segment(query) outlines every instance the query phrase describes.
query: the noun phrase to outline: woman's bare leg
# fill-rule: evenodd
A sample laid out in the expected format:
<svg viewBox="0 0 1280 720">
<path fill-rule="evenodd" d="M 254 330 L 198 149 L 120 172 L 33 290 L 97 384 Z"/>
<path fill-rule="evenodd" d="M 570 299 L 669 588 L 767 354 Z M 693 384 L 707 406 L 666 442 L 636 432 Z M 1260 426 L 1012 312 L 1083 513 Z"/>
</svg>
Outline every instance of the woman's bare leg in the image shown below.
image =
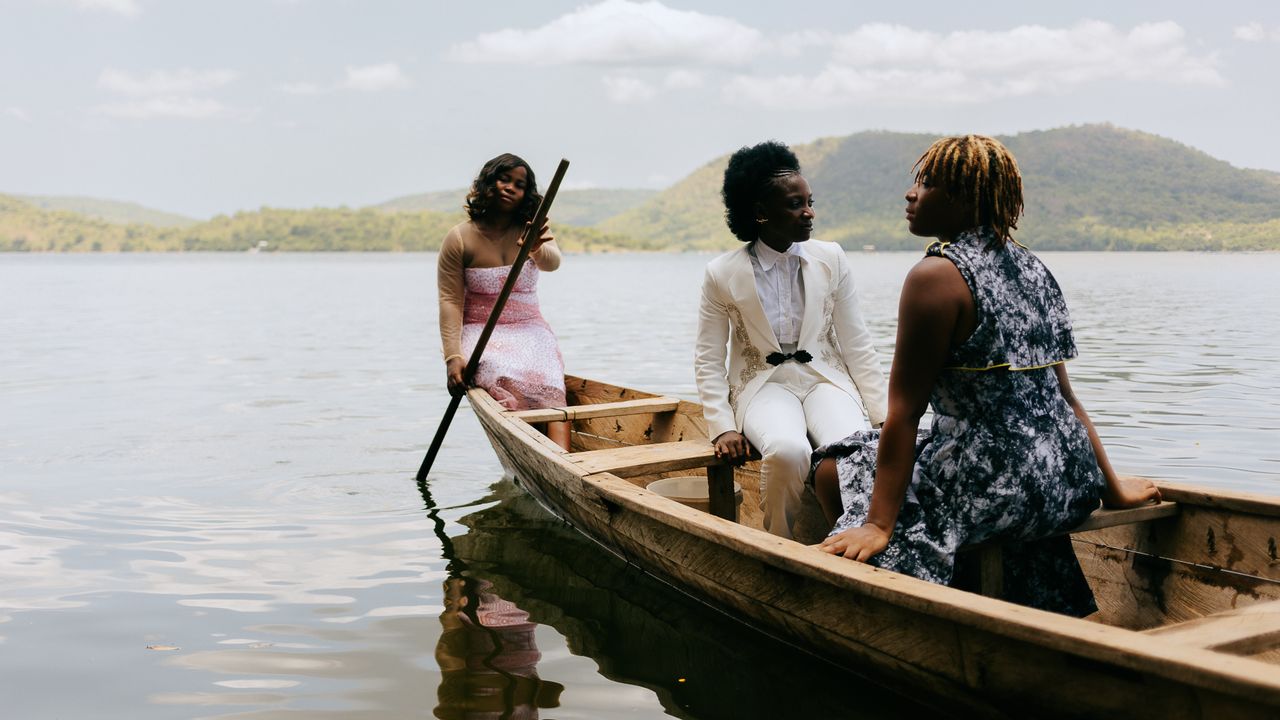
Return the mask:
<svg viewBox="0 0 1280 720">
<path fill-rule="evenodd" d="M 835 460 L 831 458 L 826 458 L 819 463 L 815 472 L 814 491 L 825 516 L 830 526 L 834 525 L 844 511 L 840 493 L 838 473 Z"/>
<path fill-rule="evenodd" d="M 564 421 L 546 422 L 546 435 L 564 449 L 570 451 L 570 442 L 571 428 L 569 423 Z"/>
</svg>

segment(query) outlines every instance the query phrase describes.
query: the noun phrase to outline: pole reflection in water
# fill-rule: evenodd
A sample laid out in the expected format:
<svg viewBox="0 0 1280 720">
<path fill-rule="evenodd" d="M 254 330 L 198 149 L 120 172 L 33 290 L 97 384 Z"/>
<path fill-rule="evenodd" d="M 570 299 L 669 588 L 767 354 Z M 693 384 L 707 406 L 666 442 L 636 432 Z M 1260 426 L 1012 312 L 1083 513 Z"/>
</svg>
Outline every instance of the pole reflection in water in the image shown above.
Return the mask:
<svg viewBox="0 0 1280 720">
<path fill-rule="evenodd" d="M 541 656 L 534 639 L 535 624 L 522 609 L 495 594 L 490 582 L 473 578 L 449 577 L 444 584 L 444 612 L 441 616 L 442 632 L 435 653 L 442 675 L 435 716 L 444 720 L 537 720 L 539 709 L 557 707 L 563 686 L 558 683 L 540 680 L 535 666 Z"/>
<path fill-rule="evenodd" d="M 510 602 L 504 606 L 516 616 L 531 646 L 533 623 L 551 626 L 566 639 L 570 652 L 593 659 L 605 678 L 651 689 L 668 715 L 699 720 L 763 717 L 796 718 L 886 718 L 914 710 L 939 717 L 937 708 L 929 709 L 766 636 L 682 594 L 604 550 L 549 513 L 515 484 L 505 480 L 492 487 L 491 504 L 458 520 L 470 530 L 448 541 L 451 562 L 466 568 L 466 580 L 473 581 L 482 607 L 487 593 Z M 589 716 L 591 708 L 578 707 L 572 682 L 561 697 L 566 715 Z M 535 700 L 534 690 L 546 693 L 541 700 L 551 702 L 560 685 L 533 679 L 524 693 Z"/>
<path fill-rule="evenodd" d="M 442 676 L 434 715 L 443 720 L 538 720 L 538 709 L 557 707 L 562 684 L 540 680 L 536 672 L 536 663 L 541 657 L 534 640 L 535 623 L 529 621 L 529 616 L 514 604 L 499 597 L 487 581 L 467 576 L 468 563 L 457 555 L 455 545 L 445 532 L 445 522 L 425 480 L 417 482 L 434 532 L 439 540 L 449 576 L 444 583 L 442 629 L 435 654 Z"/>
</svg>

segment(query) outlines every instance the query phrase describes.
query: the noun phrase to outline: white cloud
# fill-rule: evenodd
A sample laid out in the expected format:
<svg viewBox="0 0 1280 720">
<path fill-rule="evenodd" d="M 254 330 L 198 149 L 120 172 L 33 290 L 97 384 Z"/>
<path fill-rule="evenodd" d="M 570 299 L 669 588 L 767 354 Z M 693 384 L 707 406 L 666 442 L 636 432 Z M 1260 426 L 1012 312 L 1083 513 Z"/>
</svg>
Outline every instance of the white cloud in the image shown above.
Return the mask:
<svg viewBox="0 0 1280 720">
<path fill-rule="evenodd" d="M 253 115 L 254 111 L 230 108 L 218 100 L 205 96 L 209 92 L 223 88 L 236 80 L 236 74 L 230 70 L 220 69 L 199 71 L 188 68 L 173 70 L 156 70 L 144 73 L 133 73 L 112 68 L 102 70 L 97 83 L 98 88 L 128 98 L 122 102 L 101 104 L 93 108 L 93 113 L 111 117 L 140 120 L 162 118 L 172 118 L 196 120 L 211 119 L 245 119 Z"/>
<path fill-rule="evenodd" d="M 606 93 L 611 101 L 622 104 L 632 104 L 646 102 L 654 98 L 657 94 L 657 90 L 649 83 L 639 78 L 628 75 L 607 75 L 602 78 L 606 89 Z"/>
<path fill-rule="evenodd" d="M 1062 29 L 1029 24 L 1002 31 L 961 31 L 941 33 L 882 23 L 866 24 L 846 33 L 812 30 L 770 36 L 727 17 L 673 9 L 656 0 L 604 0 L 578 8 L 534 29 L 506 29 L 480 35 L 449 50 L 451 60 L 470 63 L 568 64 L 623 66 L 602 78 L 606 98 L 618 103 L 643 103 L 670 91 L 702 87 L 717 76 L 724 81 L 723 96 L 728 102 L 788 108 L 845 106 L 860 103 L 918 104 L 973 103 L 1044 93 L 1059 93 L 1092 83 L 1116 81 L 1223 86 L 1216 53 L 1194 52 L 1183 28 L 1175 22 L 1144 23 L 1125 30 L 1105 22 L 1085 21 Z M 791 72 L 769 75 L 755 68 L 777 67 L 784 58 Z M 826 60 L 812 70 L 801 69 L 825 53 Z M 1262 31 L 1256 23 L 1242 31 L 1251 38 Z M 656 69 L 667 68 L 665 78 Z M 737 73 L 725 80 L 725 71 Z"/>
<path fill-rule="evenodd" d="M 1246 25 L 1239 26 L 1234 29 L 1234 38 L 1247 42 L 1280 41 L 1280 26 L 1269 31 L 1260 22 L 1252 22 Z"/>
<path fill-rule="evenodd" d="M 720 66 L 744 65 L 753 58 L 763 38 L 761 33 L 730 18 L 670 8 L 658 1 L 605 0 L 581 7 L 538 28 L 530 30 L 507 29 L 479 35 L 475 39 L 451 47 L 447 56 L 454 61 L 469 63 L 648 65 L 669 65 L 690 64 Z"/>
<path fill-rule="evenodd" d="M 178 96 L 157 97 L 121 103 L 101 105 L 94 109 L 99 114 L 114 117 L 132 119 L 175 118 L 188 119 L 207 119 L 234 114 L 218 101 L 212 99 Z"/>
<path fill-rule="evenodd" d="M 664 87 L 675 90 L 694 89 L 701 87 L 705 82 L 702 74 L 688 70 L 676 69 L 667 74 L 663 82 Z"/>
<path fill-rule="evenodd" d="M 31 118 L 29 114 L 24 108 L 13 106 L 4 108 L 1 114 L 14 118 L 20 121 L 28 123 L 31 122 Z"/>
<path fill-rule="evenodd" d="M 127 16 L 133 16 L 141 13 L 141 8 L 137 0 L 76 0 L 78 7 L 85 9 L 96 10 L 105 10 Z"/>
<path fill-rule="evenodd" d="M 822 48 L 830 46 L 833 42 L 835 36 L 828 31 L 813 30 L 788 33 L 771 40 L 772 51 L 786 57 L 796 57 L 813 48 Z"/>
<path fill-rule="evenodd" d="M 279 90 L 287 94 L 301 96 L 316 96 L 344 90 L 364 92 L 374 92 L 407 88 L 412 85 L 412 81 L 396 62 L 363 66 L 347 66 L 342 77 L 334 82 L 325 84 L 308 81 L 286 83 L 279 86 Z"/>
<path fill-rule="evenodd" d="M 409 79 L 395 62 L 382 64 L 357 67 L 348 65 L 345 70 L 345 79 L 339 84 L 342 88 L 360 91 L 371 92 L 405 88 L 411 84 Z"/>
<path fill-rule="evenodd" d="M 130 96 L 140 97 L 204 92 L 222 87 L 234 81 L 236 76 L 234 72 L 226 70 L 197 71 L 185 68 L 174 71 L 159 70 L 140 75 L 136 75 L 125 71 L 109 68 L 101 73 L 98 80 L 98 88 Z"/>
<path fill-rule="evenodd" d="M 674 69 L 657 78 L 654 73 L 655 79 L 651 81 L 643 78 L 636 72 L 615 73 L 607 74 L 601 78 L 605 88 L 606 97 L 613 102 L 621 104 L 638 104 L 648 102 L 665 92 L 695 89 L 703 86 L 705 77 L 700 73 L 682 69 Z"/>
<path fill-rule="evenodd" d="M 1065 29 L 1023 26 L 1000 32 L 960 31 L 942 34 L 896 25 L 870 24 L 832 38 L 828 64 L 817 73 L 764 77 L 740 75 L 728 82 L 723 95 L 729 101 L 780 107 L 833 107 L 868 102 L 899 104 L 958 104 L 1061 91 L 1089 83 L 1114 80 L 1213 85 L 1223 84 L 1214 54 L 1195 56 L 1188 49 L 1184 30 L 1172 21 L 1139 25 L 1126 33 L 1105 22 L 1087 21 Z"/>
</svg>

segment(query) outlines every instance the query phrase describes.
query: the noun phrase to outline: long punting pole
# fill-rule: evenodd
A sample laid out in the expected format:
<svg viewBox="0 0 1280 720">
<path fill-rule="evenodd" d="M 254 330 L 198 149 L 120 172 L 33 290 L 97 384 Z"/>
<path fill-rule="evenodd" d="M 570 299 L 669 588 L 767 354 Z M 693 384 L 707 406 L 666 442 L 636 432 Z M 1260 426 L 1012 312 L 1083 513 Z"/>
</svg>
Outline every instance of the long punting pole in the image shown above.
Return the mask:
<svg viewBox="0 0 1280 720">
<path fill-rule="evenodd" d="M 525 230 L 519 251 L 493 309 L 466 365 L 463 376 L 463 388 L 471 385 L 482 354 L 500 315 L 535 241 L 539 237 L 550 208 L 570 162 L 562 158 L 532 221 Z M 464 393 L 460 391 L 452 397 L 425 457 L 415 477 L 419 483 L 423 482 L 429 472 Z"/>
</svg>

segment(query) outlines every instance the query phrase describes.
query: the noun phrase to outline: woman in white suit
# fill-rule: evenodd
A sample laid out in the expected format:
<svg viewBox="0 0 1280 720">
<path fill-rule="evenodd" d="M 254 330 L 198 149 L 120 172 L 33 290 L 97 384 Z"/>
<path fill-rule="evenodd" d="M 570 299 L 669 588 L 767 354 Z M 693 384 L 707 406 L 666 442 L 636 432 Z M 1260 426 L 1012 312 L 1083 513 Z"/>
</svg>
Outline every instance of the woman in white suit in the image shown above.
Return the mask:
<svg viewBox="0 0 1280 720">
<path fill-rule="evenodd" d="M 738 150 L 728 162 L 722 191 L 729 228 L 744 245 L 709 262 L 703 283 L 695 361 L 696 379 L 709 433 L 720 456 L 734 462 L 744 462 L 753 444 L 763 456 L 761 501 L 766 530 L 790 539 L 800 505 L 812 449 L 884 421 L 887 410 L 887 384 L 857 301 L 853 278 L 844 250 L 834 243 L 810 240 L 815 215 L 811 193 L 795 155 L 783 144 L 770 141 Z"/>
</svg>

